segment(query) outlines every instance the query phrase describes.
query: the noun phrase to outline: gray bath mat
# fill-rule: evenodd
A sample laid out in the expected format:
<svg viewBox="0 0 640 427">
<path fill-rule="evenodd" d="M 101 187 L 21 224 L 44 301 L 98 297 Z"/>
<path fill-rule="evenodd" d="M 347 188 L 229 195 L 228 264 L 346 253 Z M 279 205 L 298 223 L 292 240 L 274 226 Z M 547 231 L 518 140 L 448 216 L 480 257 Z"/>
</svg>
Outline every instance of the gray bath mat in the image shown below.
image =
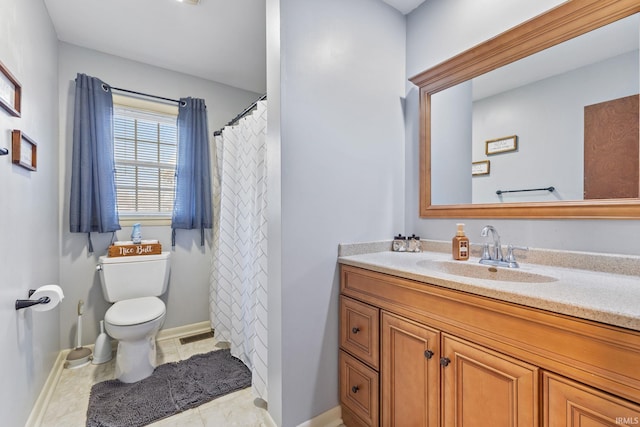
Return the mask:
<svg viewBox="0 0 640 427">
<path fill-rule="evenodd" d="M 158 420 L 198 406 L 223 395 L 248 387 L 251 383 L 251 372 L 241 361 L 230 354 L 230 350 L 226 349 L 193 356 L 187 360 L 159 365 L 150 377 L 135 383 L 124 383 L 117 380 L 111 380 L 98 383 L 92 387 L 87 414 L 87 427 L 134 427 L 146 425 Z"/>
</svg>

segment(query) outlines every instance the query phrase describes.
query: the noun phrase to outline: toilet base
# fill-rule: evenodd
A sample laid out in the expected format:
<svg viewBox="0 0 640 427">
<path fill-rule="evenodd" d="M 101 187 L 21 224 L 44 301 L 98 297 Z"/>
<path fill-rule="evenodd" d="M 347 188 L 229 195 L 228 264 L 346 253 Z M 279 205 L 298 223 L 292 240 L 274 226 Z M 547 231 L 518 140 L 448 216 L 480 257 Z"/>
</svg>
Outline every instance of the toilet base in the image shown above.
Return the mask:
<svg viewBox="0 0 640 427">
<path fill-rule="evenodd" d="M 115 377 L 122 382 L 127 383 L 131 383 L 139 381 L 150 376 L 153 372 L 156 366 L 156 347 L 155 336 L 149 336 L 144 339 L 136 341 L 119 341 L 116 356 Z"/>
</svg>

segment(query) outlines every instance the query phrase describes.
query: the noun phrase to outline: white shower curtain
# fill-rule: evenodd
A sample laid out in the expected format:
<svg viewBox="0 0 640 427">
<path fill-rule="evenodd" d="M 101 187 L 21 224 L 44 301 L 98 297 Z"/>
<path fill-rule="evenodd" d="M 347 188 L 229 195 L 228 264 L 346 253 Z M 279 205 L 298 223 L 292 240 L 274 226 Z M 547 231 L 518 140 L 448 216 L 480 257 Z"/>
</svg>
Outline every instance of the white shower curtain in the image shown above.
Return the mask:
<svg viewBox="0 0 640 427">
<path fill-rule="evenodd" d="M 213 165 L 214 240 L 210 279 L 210 310 L 211 322 L 217 341 L 229 341 L 232 355 L 243 361 L 252 370 L 252 386 L 255 396 L 267 401 L 267 278 L 266 175 L 266 101 L 259 101 L 254 112 L 243 118 L 235 125 L 224 128 L 221 135 L 214 138 Z"/>
</svg>

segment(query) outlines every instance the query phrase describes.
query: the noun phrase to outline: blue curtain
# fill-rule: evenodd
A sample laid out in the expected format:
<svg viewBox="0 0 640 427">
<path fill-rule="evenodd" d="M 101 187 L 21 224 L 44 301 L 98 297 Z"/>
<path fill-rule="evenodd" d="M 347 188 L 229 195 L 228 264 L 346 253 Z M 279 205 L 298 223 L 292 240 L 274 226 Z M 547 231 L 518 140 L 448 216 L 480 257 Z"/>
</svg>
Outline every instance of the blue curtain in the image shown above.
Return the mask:
<svg viewBox="0 0 640 427">
<path fill-rule="evenodd" d="M 99 79 L 78 73 L 76 79 L 73 131 L 73 148 L 70 205 L 70 232 L 88 233 L 88 252 L 93 252 L 90 235 L 91 231 L 104 232 L 114 232 L 120 229 L 116 200 L 116 192 L 114 171 L 113 128 L 113 101 L 110 87 Z"/>
<path fill-rule="evenodd" d="M 201 229 L 201 246 L 204 245 L 204 228 L 212 228 L 212 201 L 207 113 L 204 99 L 188 98 L 181 98 L 177 122 L 178 128 L 178 154 L 176 176 L 176 190 L 172 221 L 172 246 L 175 246 L 175 237 L 176 229 Z"/>
</svg>

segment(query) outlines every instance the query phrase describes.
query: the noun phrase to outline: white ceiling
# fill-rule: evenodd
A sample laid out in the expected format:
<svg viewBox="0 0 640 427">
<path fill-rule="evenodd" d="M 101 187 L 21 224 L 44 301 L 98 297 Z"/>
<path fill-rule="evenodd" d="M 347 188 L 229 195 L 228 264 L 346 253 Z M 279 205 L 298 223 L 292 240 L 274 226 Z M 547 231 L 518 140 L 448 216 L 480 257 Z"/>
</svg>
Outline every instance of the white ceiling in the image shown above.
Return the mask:
<svg viewBox="0 0 640 427">
<path fill-rule="evenodd" d="M 59 40 L 106 53 L 211 80 L 258 93 L 266 93 L 266 33 L 265 2 L 258 0 L 203 0 L 196 6 L 172 0 L 44 0 L 56 30 Z"/>
<path fill-rule="evenodd" d="M 382 0 L 386 3 L 397 9 L 405 15 L 409 13 L 425 1 L 426 0 Z"/>
<path fill-rule="evenodd" d="M 174 0 L 44 0 L 58 36 L 61 41 L 133 60 L 211 80 L 258 93 L 266 93 L 266 20 L 264 0 L 200 0 L 200 4 L 196 6 Z M 408 13 L 425 0 L 382 0 L 404 14 Z"/>
</svg>

